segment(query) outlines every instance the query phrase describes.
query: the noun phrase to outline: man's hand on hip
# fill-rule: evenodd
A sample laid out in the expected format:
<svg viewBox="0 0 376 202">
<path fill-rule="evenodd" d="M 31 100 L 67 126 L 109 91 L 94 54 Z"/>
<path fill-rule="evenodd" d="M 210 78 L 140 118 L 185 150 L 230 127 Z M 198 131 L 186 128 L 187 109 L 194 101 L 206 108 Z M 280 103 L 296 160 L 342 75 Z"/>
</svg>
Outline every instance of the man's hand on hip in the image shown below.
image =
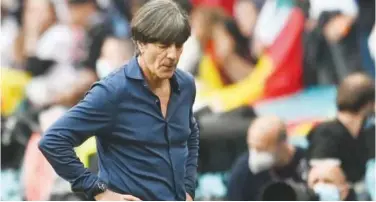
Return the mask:
<svg viewBox="0 0 376 202">
<path fill-rule="evenodd" d="M 106 190 L 106 191 L 102 193 L 95 196 L 95 200 L 98 201 L 141 201 L 140 199 L 131 195 L 125 195 L 119 194 L 109 190 Z"/>
<path fill-rule="evenodd" d="M 192 197 L 187 193 L 186 194 L 186 201 L 193 201 Z"/>
</svg>

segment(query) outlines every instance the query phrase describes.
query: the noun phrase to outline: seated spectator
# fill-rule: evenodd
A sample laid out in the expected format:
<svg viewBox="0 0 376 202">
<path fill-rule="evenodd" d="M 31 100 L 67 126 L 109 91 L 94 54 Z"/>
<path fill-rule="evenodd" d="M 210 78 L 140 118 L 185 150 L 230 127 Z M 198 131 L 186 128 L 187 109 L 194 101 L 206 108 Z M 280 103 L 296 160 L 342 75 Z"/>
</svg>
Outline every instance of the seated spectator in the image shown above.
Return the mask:
<svg viewBox="0 0 376 202">
<path fill-rule="evenodd" d="M 374 114 L 374 104 L 375 88 L 373 80 L 363 73 L 353 73 L 343 80 L 338 89 L 336 103 L 338 110 L 337 119 L 322 123 L 316 126 L 308 135 L 309 147 L 309 157 L 311 165 L 316 165 L 321 163 L 330 161 L 340 166 L 343 170 L 349 183 L 355 183 L 363 179 L 365 172 L 366 163 L 370 155 L 370 151 L 367 151 L 367 141 L 374 136 L 374 132 L 368 133 L 364 132 L 365 121 L 370 114 Z"/>
<path fill-rule="evenodd" d="M 354 192 L 350 187 L 347 181 L 342 169 L 338 166 L 328 163 L 330 164 L 323 164 L 313 167 L 310 171 L 308 177 L 308 186 L 317 194 L 320 201 L 352 201 L 356 200 L 356 196 Z"/>
<path fill-rule="evenodd" d="M 302 149 L 295 147 L 287 143 L 286 126 L 278 117 L 259 117 L 249 126 L 247 141 L 249 150 L 237 160 L 232 169 L 228 187 L 228 191 L 227 200 L 245 200 L 247 201 L 260 200 L 262 189 L 274 180 L 286 180 L 288 179 L 297 182 L 302 182 L 306 164 L 304 163 L 305 153 Z"/>
<path fill-rule="evenodd" d="M 306 22 L 305 55 L 305 69 L 307 70 L 305 81 L 307 85 L 318 84 L 338 84 L 346 76 L 352 72 L 361 69 L 360 60 L 357 46 L 356 33 L 353 25 L 358 15 L 358 7 L 355 0 L 333 0 L 329 1 L 315 0 L 309 0 L 310 7 L 308 13 L 308 18 Z"/>
</svg>

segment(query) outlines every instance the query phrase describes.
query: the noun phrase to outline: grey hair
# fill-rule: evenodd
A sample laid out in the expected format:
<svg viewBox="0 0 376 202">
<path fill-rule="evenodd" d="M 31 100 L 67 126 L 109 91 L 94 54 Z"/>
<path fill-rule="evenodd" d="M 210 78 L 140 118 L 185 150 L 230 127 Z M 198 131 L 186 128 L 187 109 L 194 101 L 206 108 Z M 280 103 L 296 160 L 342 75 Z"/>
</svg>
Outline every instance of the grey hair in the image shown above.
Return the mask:
<svg viewBox="0 0 376 202">
<path fill-rule="evenodd" d="M 190 35 L 191 30 L 188 17 L 186 13 L 174 2 L 170 0 L 152 0 L 142 6 L 137 12 L 133 18 L 131 24 L 131 28 L 132 38 L 134 42 L 147 43 L 159 43 L 167 45 L 175 44 L 180 46 L 183 45 Z"/>
</svg>

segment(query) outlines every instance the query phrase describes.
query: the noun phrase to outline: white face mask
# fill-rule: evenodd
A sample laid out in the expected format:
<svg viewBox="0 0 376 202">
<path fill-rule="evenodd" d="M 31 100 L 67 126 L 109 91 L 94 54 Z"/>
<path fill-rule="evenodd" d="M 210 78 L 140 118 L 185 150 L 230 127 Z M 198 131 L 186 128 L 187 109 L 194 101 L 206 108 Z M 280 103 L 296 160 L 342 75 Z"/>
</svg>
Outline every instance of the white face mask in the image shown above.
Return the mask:
<svg viewBox="0 0 376 202">
<path fill-rule="evenodd" d="M 340 192 L 336 185 L 325 183 L 318 183 L 314 185 L 313 189 L 315 193 L 319 196 L 319 200 L 322 201 L 341 201 Z"/>
<path fill-rule="evenodd" d="M 254 149 L 250 149 L 249 154 L 249 161 L 248 159 L 249 167 L 250 169 L 253 174 L 256 174 L 260 172 L 271 168 L 275 163 L 275 157 L 272 153 L 266 152 L 260 152 Z"/>
</svg>

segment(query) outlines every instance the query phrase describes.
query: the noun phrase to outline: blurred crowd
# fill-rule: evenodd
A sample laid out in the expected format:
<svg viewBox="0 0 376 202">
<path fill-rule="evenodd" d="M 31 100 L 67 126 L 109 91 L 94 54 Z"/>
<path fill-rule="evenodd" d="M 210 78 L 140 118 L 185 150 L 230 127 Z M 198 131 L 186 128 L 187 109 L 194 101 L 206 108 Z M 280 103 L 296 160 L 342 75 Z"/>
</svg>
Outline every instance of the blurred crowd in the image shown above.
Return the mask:
<svg viewBox="0 0 376 202">
<path fill-rule="evenodd" d="M 374 49 L 375 33 L 375 0 L 175 0 L 189 16 L 192 29 L 191 37 L 186 41 L 177 67 L 195 75 L 197 92 L 194 112 L 200 127 L 199 177 L 197 181 L 196 200 L 375 200 L 375 120 L 375 83 Z M 38 141 L 45 130 L 67 110 L 79 102 L 94 83 L 119 68 L 123 68 L 135 53 L 130 31 L 131 18 L 147 0 L 1 0 L 1 7 L 1 155 L 1 200 L 86 200 L 84 196 L 71 193 L 70 185 L 55 174 L 37 148 Z M 86 167 L 96 173 L 97 167 L 95 138 L 91 138 L 75 150 Z"/>
</svg>

